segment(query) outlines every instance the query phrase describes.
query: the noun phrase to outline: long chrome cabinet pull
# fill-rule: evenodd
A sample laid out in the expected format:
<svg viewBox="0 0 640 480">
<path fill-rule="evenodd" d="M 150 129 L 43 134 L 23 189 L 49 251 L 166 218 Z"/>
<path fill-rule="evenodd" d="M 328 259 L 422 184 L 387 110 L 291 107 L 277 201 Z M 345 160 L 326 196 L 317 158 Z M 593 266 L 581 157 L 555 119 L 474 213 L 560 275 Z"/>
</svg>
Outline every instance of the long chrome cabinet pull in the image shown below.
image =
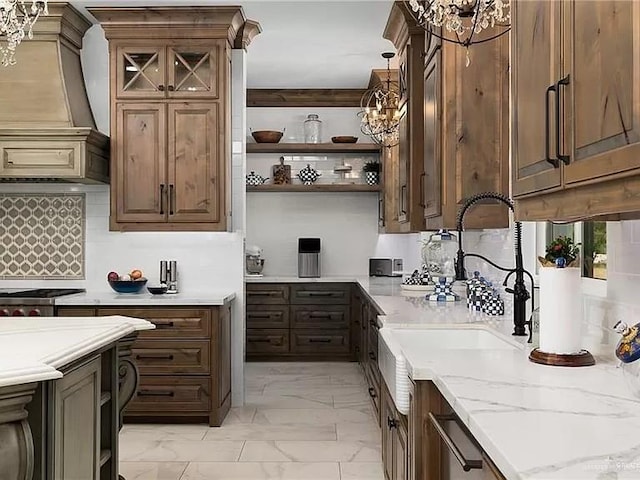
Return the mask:
<svg viewBox="0 0 640 480">
<path fill-rule="evenodd" d="M 570 161 L 570 155 L 564 155 L 560 153 L 562 148 L 561 141 L 561 130 L 564 131 L 564 120 L 561 125 L 560 106 L 561 106 L 560 97 L 560 91 L 561 87 L 566 87 L 570 82 L 570 77 L 568 74 L 567 76 L 558 81 L 555 86 L 556 106 L 556 153 L 557 161 L 562 161 L 565 165 L 569 165 Z"/>
<path fill-rule="evenodd" d="M 458 424 L 458 421 L 455 415 L 435 415 L 430 411 L 427 416 L 441 438 L 458 461 L 462 467 L 464 471 L 468 471 L 472 469 L 483 469 L 483 464 L 482 460 L 474 460 L 466 459 L 460 449 L 449 435 L 444 427 L 442 423 L 452 421 Z M 466 431 L 461 426 L 461 429 L 466 435 Z"/>
</svg>

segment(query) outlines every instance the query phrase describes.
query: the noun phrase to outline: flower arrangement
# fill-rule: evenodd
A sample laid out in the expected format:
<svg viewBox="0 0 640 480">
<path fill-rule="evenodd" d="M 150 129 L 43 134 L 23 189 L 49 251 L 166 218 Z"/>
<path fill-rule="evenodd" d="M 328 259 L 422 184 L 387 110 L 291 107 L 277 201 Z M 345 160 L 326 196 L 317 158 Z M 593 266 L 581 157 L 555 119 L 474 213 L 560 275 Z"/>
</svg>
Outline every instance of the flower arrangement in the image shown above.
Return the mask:
<svg viewBox="0 0 640 480">
<path fill-rule="evenodd" d="M 555 266 L 557 263 L 557 259 L 562 258 L 564 259 L 564 263 L 569 267 L 577 266 L 577 261 L 580 253 L 579 244 L 574 244 L 573 240 L 566 236 L 559 236 L 546 247 L 546 253 L 545 257 L 538 257 L 543 266 Z"/>
<path fill-rule="evenodd" d="M 366 172 L 370 172 L 379 173 L 380 171 L 380 163 L 375 161 L 369 161 L 363 165 L 363 171 Z"/>
</svg>

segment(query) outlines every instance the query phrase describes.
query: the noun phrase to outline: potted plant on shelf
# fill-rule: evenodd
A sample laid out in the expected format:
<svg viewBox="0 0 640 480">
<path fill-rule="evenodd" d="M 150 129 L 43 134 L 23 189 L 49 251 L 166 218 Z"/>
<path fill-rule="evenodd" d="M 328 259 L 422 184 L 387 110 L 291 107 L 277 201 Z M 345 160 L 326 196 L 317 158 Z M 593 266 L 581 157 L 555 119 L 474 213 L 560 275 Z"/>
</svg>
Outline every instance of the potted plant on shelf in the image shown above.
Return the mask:
<svg viewBox="0 0 640 480">
<path fill-rule="evenodd" d="M 380 176 L 380 163 L 375 161 L 370 161 L 365 163 L 363 167 L 363 171 L 365 174 L 365 180 L 367 184 L 371 186 L 379 184 Z"/>
</svg>

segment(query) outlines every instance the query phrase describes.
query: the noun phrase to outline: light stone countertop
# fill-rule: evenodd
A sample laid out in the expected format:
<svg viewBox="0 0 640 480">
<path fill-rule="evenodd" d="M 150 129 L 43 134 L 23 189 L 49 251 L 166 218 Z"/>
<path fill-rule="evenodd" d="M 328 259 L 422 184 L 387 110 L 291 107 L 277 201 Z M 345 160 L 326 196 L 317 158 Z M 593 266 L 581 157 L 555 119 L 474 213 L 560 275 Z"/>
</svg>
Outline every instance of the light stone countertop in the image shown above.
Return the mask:
<svg viewBox="0 0 640 480">
<path fill-rule="evenodd" d="M 414 380 L 431 380 L 508 480 L 621 480 L 640 479 L 640 440 L 637 436 L 640 429 L 640 399 L 633 396 L 615 359 L 610 341 L 618 340 L 592 328 L 585 329 L 585 344 L 599 346 L 590 350 L 597 360 L 596 366 L 576 368 L 543 366 L 531 363 L 527 358 L 531 348 L 523 337 L 512 337 L 513 324 L 510 312 L 500 318 L 469 313 L 464 303 L 441 305 L 426 301 L 423 294 L 401 291 L 399 279 L 346 277 L 343 281 L 332 277 L 323 281 L 358 282 L 383 313 L 377 320 L 381 326 L 381 341 L 394 342 L 405 358 L 410 377 Z M 393 332 L 405 328 L 449 328 L 484 328 L 509 341 L 518 343 L 520 348 L 497 350 L 456 350 L 453 345 L 435 352 L 397 339 Z M 289 282 L 286 278 L 263 277 L 262 282 Z"/>
<path fill-rule="evenodd" d="M 150 322 L 141 319 L 118 316 L 108 317 L 50 317 L 8 318 L 0 323 L 0 387 L 55 379 L 64 376 L 58 369 L 119 339 L 139 330 L 146 330 L 155 328 Z"/>
<path fill-rule="evenodd" d="M 218 306 L 223 305 L 235 299 L 235 293 L 231 291 L 217 291 L 169 294 L 157 295 L 152 295 L 144 289 L 143 292 L 136 294 L 120 294 L 113 291 L 93 291 L 60 297 L 55 300 L 55 306 L 142 306 L 146 305 L 153 306 L 188 306 L 197 305 Z"/>
</svg>

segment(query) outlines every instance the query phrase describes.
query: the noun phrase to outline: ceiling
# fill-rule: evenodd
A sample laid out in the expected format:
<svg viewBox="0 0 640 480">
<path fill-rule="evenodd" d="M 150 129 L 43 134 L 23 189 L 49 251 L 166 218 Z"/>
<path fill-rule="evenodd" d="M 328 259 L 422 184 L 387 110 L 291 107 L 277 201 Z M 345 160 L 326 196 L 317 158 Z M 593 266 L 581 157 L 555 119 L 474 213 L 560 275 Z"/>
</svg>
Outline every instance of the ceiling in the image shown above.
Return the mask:
<svg viewBox="0 0 640 480">
<path fill-rule="evenodd" d="M 78 0 L 70 2 L 78 7 L 104 5 L 122 6 L 179 5 L 217 5 L 241 3 L 248 18 L 260 22 L 263 31 L 248 48 L 247 62 L 248 88 L 361 88 L 367 86 L 371 70 L 375 68 L 384 68 L 386 64 L 380 55 L 384 51 L 393 51 L 393 44 L 381 37 L 391 8 L 392 0 L 361 0 L 341 1 L 337 0 L 247 1 L 159 0 L 151 1 L 129 0 Z"/>
</svg>

